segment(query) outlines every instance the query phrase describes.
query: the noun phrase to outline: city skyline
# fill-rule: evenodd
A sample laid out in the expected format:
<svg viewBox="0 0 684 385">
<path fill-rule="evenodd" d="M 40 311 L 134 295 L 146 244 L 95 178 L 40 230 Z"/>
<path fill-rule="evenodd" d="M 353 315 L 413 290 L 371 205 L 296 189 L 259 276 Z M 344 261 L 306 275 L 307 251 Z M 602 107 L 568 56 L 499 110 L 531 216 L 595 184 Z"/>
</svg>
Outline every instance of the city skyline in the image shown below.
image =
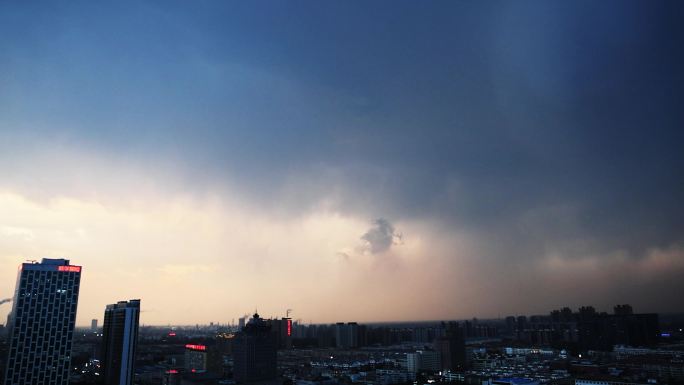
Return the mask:
<svg viewBox="0 0 684 385">
<path fill-rule="evenodd" d="M 83 268 L 76 324 L 86 326 L 102 315 L 102 307 L 124 298 L 141 298 L 140 324 L 154 325 L 229 322 L 257 309 L 266 317 L 283 317 L 288 308 L 305 323 L 444 320 L 547 313 L 558 307 L 592 305 L 603 312 L 627 302 L 640 312 L 684 312 L 675 294 L 684 290 L 684 155 L 680 147 L 684 140 L 684 70 L 682 4 L 675 2 L 611 1 L 464 2 L 415 4 L 410 2 L 325 2 L 203 3 L 126 1 L 113 4 L 0 2 L 0 299 L 13 297 L 17 267 L 29 260 L 64 258 Z M 12 303 L 0 304 L 0 320 L 3 324 Z"/>
</svg>

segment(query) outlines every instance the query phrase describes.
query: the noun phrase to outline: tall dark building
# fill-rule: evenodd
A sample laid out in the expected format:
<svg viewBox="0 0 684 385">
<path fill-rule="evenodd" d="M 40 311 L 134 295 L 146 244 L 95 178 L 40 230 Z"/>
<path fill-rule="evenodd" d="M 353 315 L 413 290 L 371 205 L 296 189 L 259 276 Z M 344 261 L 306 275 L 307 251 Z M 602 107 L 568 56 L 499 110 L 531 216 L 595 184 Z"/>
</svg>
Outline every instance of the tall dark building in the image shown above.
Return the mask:
<svg viewBox="0 0 684 385">
<path fill-rule="evenodd" d="M 291 318 L 283 318 L 281 319 L 272 319 L 268 321 L 271 325 L 271 330 L 276 336 L 277 341 L 277 345 L 279 349 L 288 349 L 292 347 L 292 322 Z"/>
<path fill-rule="evenodd" d="M 516 320 L 514 316 L 509 316 L 505 318 L 506 326 L 506 334 L 510 336 L 511 335 L 513 335 L 516 330 Z"/>
<path fill-rule="evenodd" d="M 464 331 L 457 322 L 451 322 L 447 323 L 443 323 L 444 335 L 435 340 L 435 350 L 440 353 L 441 361 L 441 369 L 453 371 L 458 370 L 464 370 L 467 366 L 467 359 L 466 355 Z"/>
<path fill-rule="evenodd" d="M 19 271 L 9 324 L 9 350 L 5 373 L 4 385 L 67 385 L 69 381 L 69 373 L 73 332 L 75 323 L 81 273 L 81 266 L 70 265 L 69 260 L 44 258 L 40 263 L 24 263 Z"/>
<path fill-rule="evenodd" d="M 525 316 L 518 316 L 517 319 L 517 331 L 518 333 L 522 332 L 527 329 L 527 317 Z"/>
<path fill-rule="evenodd" d="M 103 370 L 102 382 L 106 385 L 131 385 L 133 381 L 133 373 L 138 334 L 140 306 L 140 299 L 135 299 L 128 301 L 120 301 L 106 306 L 104 317 L 103 332 L 102 360 Z"/>
<path fill-rule="evenodd" d="M 335 325 L 335 338 L 337 347 L 346 349 L 358 347 L 358 324 L 355 322 L 350 322 L 346 324 L 340 322 Z"/>
<path fill-rule="evenodd" d="M 256 312 L 253 317 L 235 337 L 233 341 L 234 380 L 239 383 L 245 383 L 275 379 L 277 376 L 277 342 L 276 335 L 272 330 L 271 324 L 260 317 Z"/>
</svg>

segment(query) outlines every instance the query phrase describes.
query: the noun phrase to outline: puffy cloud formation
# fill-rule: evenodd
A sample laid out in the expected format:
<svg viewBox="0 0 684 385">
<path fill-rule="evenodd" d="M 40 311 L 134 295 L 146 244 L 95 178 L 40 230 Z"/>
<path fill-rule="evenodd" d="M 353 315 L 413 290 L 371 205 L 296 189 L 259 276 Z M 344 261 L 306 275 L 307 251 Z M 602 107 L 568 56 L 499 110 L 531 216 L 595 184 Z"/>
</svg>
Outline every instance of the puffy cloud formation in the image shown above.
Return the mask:
<svg viewBox="0 0 684 385">
<path fill-rule="evenodd" d="M 360 238 L 365 242 L 362 248 L 373 254 L 377 254 L 382 253 L 390 249 L 390 247 L 397 241 L 401 241 L 402 235 L 396 233 L 393 225 L 385 219 L 381 218 L 374 221 L 374 225 Z"/>
</svg>

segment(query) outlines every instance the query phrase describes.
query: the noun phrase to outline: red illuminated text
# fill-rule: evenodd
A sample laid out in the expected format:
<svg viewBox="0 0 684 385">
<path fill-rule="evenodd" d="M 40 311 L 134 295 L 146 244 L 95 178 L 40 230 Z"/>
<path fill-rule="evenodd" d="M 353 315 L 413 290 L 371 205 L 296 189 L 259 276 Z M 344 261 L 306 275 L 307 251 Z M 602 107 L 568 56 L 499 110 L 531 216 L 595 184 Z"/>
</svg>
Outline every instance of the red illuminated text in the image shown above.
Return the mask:
<svg viewBox="0 0 684 385">
<path fill-rule="evenodd" d="M 203 345 L 187 344 L 186 343 L 185 348 L 192 350 L 205 351 L 207 346 Z"/>
<path fill-rule="evenodd" d="M 65 272 L 79 272 L 81 271 L 81 267 L 79 266 L 58 266 L 58 271 Z"/>
</svg>

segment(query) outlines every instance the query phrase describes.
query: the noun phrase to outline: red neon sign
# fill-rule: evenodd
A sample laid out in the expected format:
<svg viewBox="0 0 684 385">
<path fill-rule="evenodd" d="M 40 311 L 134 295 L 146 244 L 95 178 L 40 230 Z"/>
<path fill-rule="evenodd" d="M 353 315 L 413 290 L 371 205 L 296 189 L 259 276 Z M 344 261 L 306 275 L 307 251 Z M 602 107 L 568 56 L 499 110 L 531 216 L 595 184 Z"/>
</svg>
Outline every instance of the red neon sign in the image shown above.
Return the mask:
<svg viewBox="0 0 684 385">
<path fill-rule="evenodd" d="M 170 332 L 169 331 L 168 336 L 173 337 L 177 336 L 176 335 L 176 333 L 174 332 Z"/>
<path fill-rule="evenodd" d="M 201 351 L 205 351 L 206 350 L 206 346 L 205 345 L 187 344 L 185 346 L 186 349 Z"/>
<path fill-rule="evenodd" d="M 292 321 L 293 320 L 289 319 L 287 321 L 287 336 L 291 336 L 292 330 Z"/>
<path fill-rule="evenodd" d="M 58 266 L 58 271 L 65 272 L 80 272 L 81 270 L 81 266 L 71 266 L 61 265 L 63 266 Z"/>
<path fill-rule="evenodd" d="M 166 373 L 169 374 L 178 374 L 178 370 L 174 369 L 169 369 L 171 370 L 167 370 Z"/>
</svg>

